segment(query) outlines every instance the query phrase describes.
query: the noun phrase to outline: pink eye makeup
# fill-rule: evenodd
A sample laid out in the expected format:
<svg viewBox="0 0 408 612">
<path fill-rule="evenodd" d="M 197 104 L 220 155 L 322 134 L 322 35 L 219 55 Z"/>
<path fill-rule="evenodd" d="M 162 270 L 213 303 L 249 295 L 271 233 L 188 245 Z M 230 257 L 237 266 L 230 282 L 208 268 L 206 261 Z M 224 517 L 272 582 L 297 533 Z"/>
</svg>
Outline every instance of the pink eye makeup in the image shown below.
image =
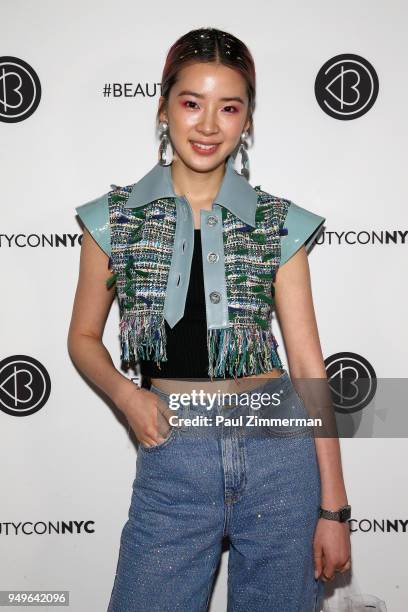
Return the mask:
<svg viewBox="0 0 408 612">
<path fill-rule="evenodd" d="M 181 103 L 183 107 L 188 109 L 195 110 L 197 108 L 193 106 L 198 104 L 198 103 L 192 100 L 186 100 Z M 234 114 L 238 112 L 239 112 L 239 108 L 229 105 L 224 107 L 222 108 L 225 109 L 231 109 L 226 111 L 228 115 L 229 114 Z"/>
<path fill-rule="evenodd" d="M 196 105 L 198 104 L 194 101 L 192 100 L 182 101 L 182 106 L 184 106 L 186 108 L 194 108 L 189 105 Z"/>
</svg>

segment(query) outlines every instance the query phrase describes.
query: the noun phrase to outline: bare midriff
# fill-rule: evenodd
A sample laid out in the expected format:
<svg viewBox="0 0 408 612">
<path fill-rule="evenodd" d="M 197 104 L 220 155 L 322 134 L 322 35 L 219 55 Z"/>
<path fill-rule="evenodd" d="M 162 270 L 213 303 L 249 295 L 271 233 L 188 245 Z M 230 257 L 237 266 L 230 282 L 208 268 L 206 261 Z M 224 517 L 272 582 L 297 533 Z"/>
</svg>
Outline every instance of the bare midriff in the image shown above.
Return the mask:
<svg viewBox="0 0 408 612">
<path fill-rule="evenodd" d="M 180 379 L 150 378 L 152 384 L 163 392 L 168 394 L 173 393 L 190 393 L 194 390 L 198 392 L 201 390 L 206 393 L 219 391 L 222 393 L 240 393 L 244 391 L 250 390 L 264 384 L 265 381 L 260 381 L 263 379 L 278 378 L 282 376 L 283 372 L 280 368 L 273 368 L 272 370 L 257 375 L 253 375 L 229 379 L 223 379 L 203 381 L 186 380 Z"/>
</svg>

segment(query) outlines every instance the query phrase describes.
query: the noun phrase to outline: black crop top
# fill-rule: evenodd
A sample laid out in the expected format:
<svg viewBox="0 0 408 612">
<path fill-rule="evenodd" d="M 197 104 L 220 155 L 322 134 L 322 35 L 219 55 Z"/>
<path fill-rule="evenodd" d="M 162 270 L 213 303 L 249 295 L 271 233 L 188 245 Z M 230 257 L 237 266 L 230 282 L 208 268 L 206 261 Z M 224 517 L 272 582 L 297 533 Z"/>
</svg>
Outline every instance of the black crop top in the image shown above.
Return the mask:
<svg viewBox="0 0 408 612">
<path fill-rule="evenodd" d="M 186 300 L 184 316 L 171 328 L 165 319 L 167 361 L 160 362 L 160 370 L 157 366 L 155 361 L 149 360 L 139 360 L 140 372 L 143 377 L 166 378 L 176 378 L 209 379 L 208 370 L 207 328 L 202 259 L 201 236 L 200 229 L 194 229 L 194 246 L 189 284 Z M 231 379 L 231 376 L 226 375 L 224 379 Z M 215 381 L 224 377 L 214 377 Z"/>
</svg>

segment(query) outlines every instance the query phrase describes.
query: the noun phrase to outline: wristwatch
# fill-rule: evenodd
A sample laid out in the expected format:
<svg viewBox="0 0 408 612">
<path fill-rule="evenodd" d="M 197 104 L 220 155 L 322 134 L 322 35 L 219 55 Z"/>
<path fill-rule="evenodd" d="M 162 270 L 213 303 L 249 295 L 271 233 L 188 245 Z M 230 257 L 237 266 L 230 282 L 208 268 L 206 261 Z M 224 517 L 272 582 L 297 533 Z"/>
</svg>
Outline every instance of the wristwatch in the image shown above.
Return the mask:
<svg viewBox="0 0 408 612">
<path fill-rule="evenodd" d="M 331 510 L 323 509 L 321 506 L 319 509 L 319 518 L 325 518 L 331 520 L 335 520 L 341 522 L 346 522 L 351 516 L 351 505 L 345 505 L 335 511 Z"/>
</svg>

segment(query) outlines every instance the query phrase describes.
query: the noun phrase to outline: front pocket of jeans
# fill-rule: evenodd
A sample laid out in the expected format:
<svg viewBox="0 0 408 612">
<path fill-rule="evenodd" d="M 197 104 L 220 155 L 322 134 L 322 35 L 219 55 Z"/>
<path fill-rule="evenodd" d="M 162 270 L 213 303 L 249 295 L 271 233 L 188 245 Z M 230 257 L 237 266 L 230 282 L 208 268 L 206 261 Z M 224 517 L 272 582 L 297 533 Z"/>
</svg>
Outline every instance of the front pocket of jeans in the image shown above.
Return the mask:
<svg viewBox="0 0 408 612">
<path fill-rule="evenodd" d="M 161 442 L 157 444 L 155 444 L 151 446 L 147 446 L 141 443 L 140 442 L 139 448 L 145 452 L 151 452 L 157 450 L 159 450 L 165 447 L 172 441 L 173 441 L 176 435 L 177 431 L 177 427 L 173 426 L 170 426 L 170 429 L 165 439 Z"/>
<path fill-rule="evenodd" d="M 281 437 L 291 437 L 302 436 L 306 434 L 311 435 L 314 428 L 306 424 L 292 422 L 288 419 L 308 419 L 308 415 L 303 402 L 297 393 L 294 390 L 281 404 L 275 407 L 268 407 L 266 412 L 268 420 L 266 427 L 266 431 L 270 436 Z M 277 420 L 275 424 L 272 419 L 282 419 L 282 424 Z M 287 424 L 285 418 L 289 420 Z"/>
</svg>

